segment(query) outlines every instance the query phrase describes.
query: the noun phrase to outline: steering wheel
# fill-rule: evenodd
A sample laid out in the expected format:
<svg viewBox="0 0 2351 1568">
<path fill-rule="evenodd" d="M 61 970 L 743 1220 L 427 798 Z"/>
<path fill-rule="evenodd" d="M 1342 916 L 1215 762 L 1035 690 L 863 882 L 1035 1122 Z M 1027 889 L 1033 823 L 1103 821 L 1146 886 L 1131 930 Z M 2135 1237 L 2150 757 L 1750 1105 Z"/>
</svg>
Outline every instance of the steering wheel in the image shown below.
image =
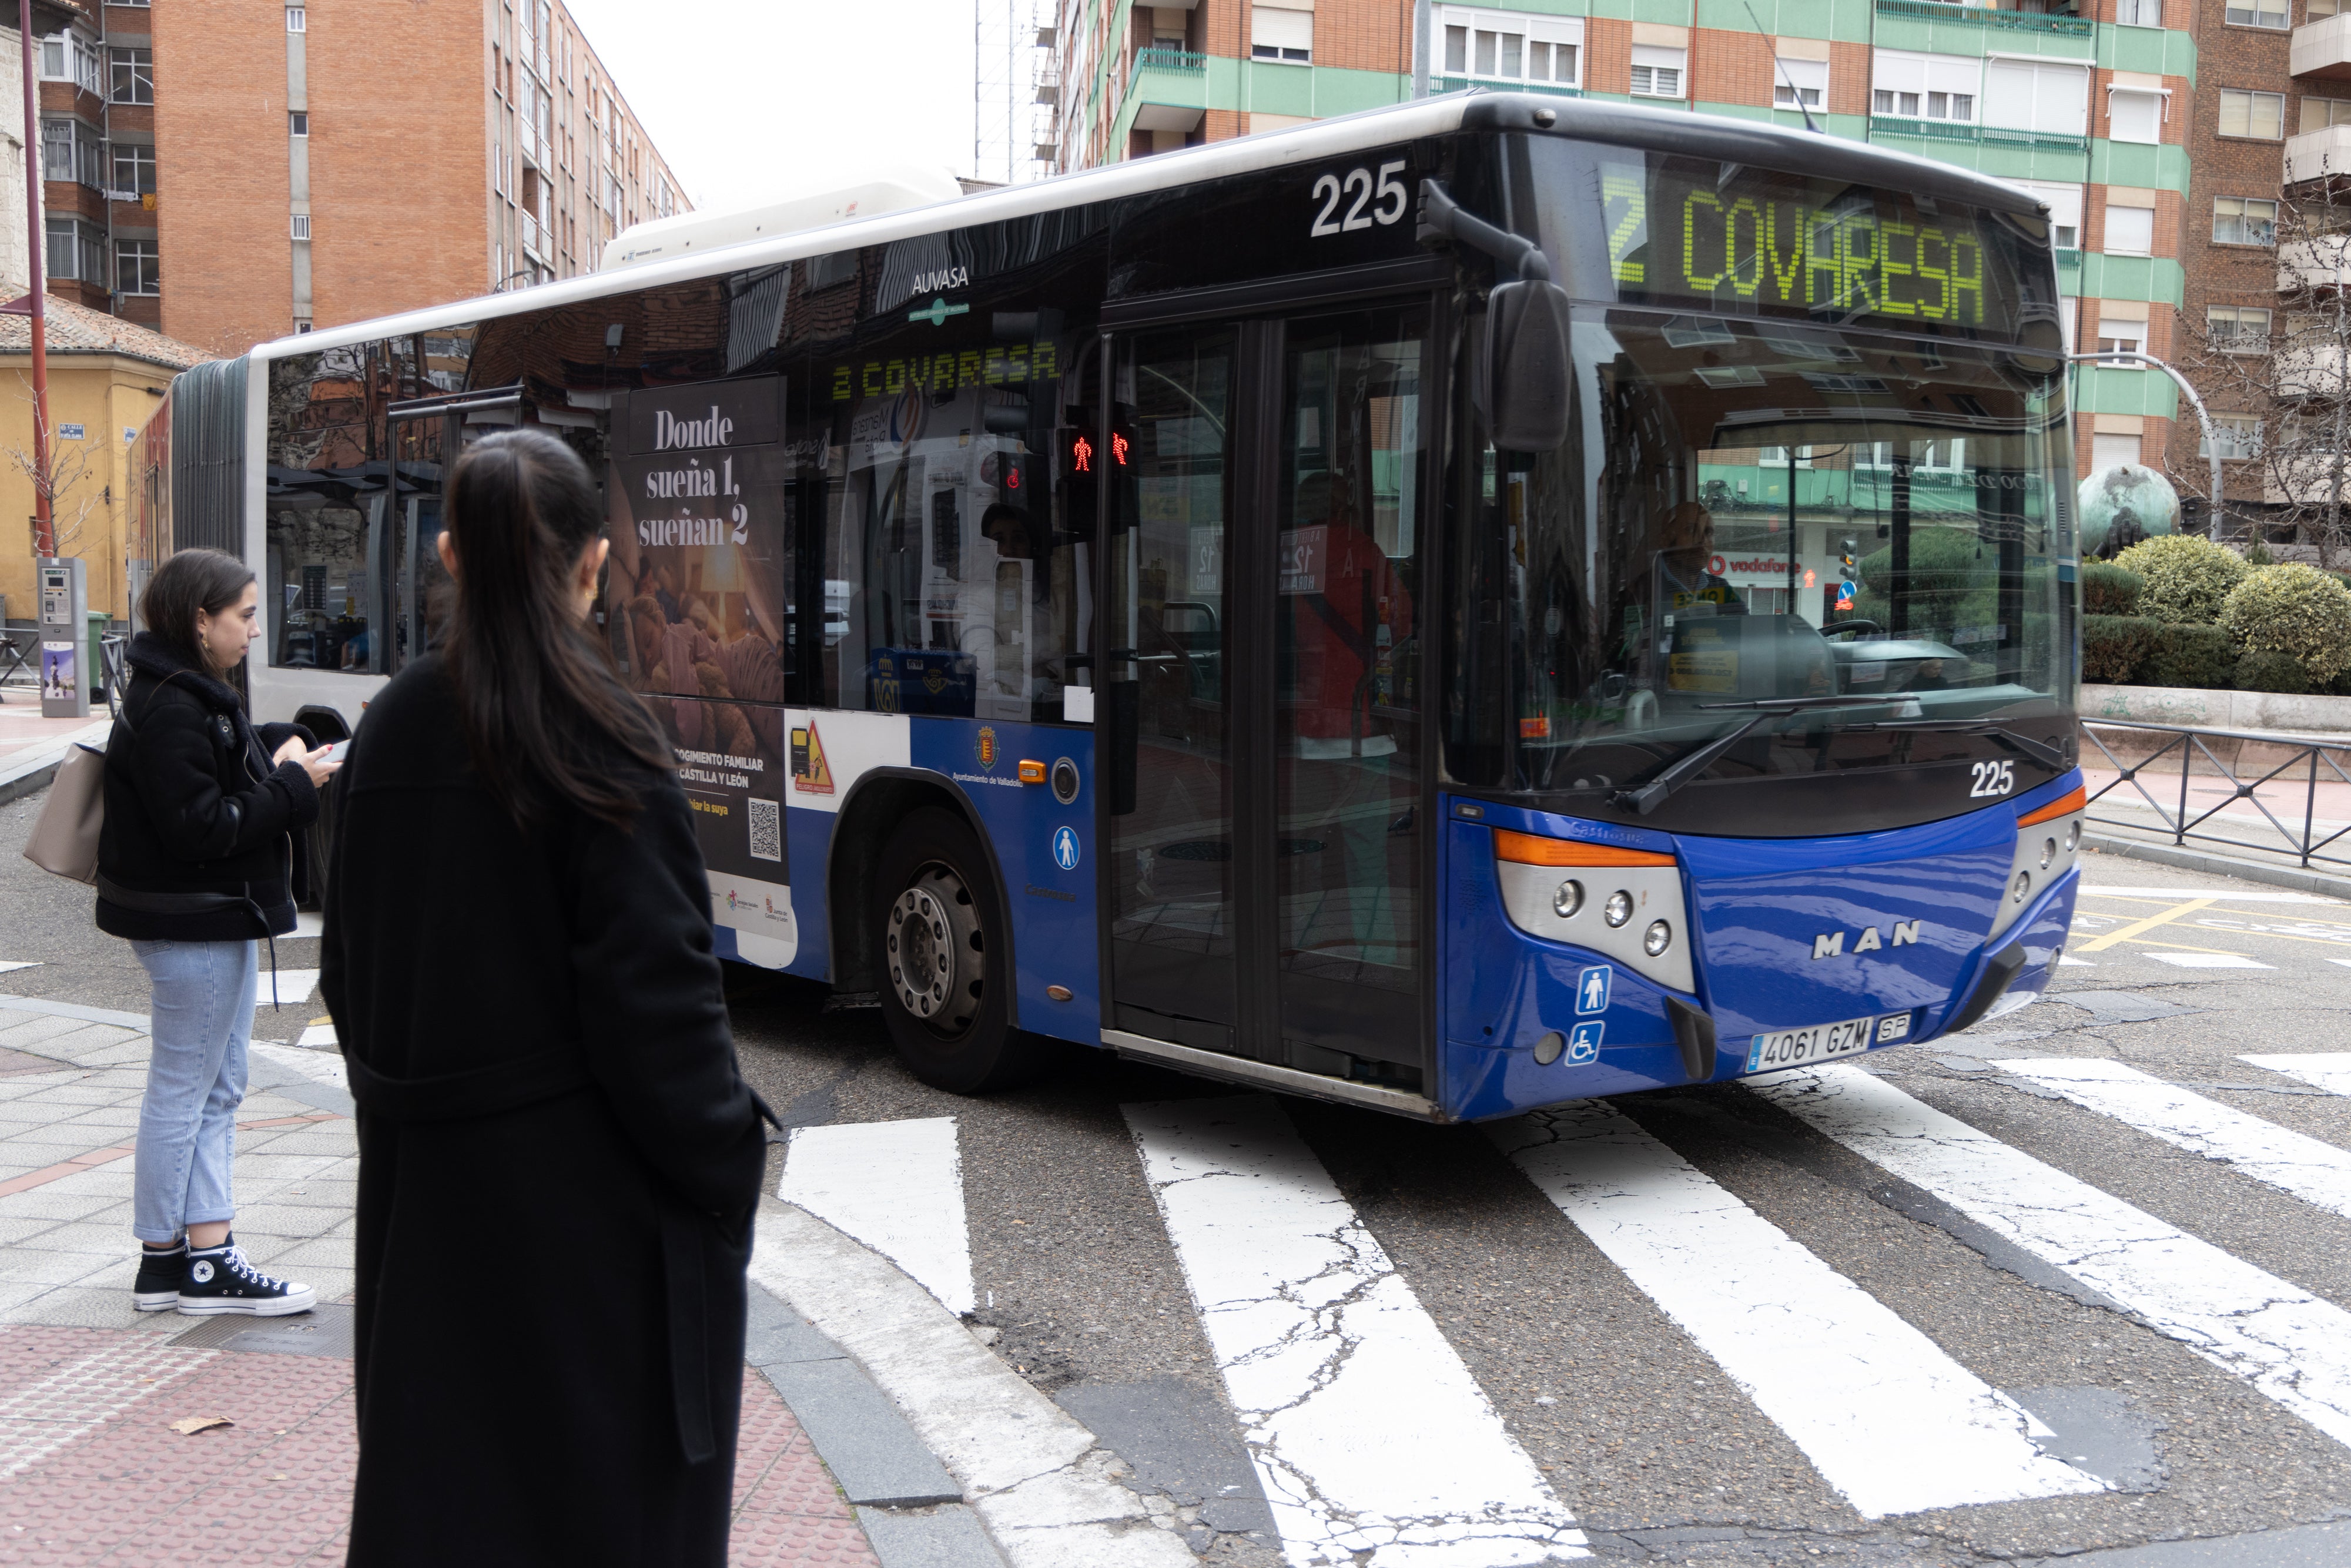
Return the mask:
<svg viewBox="0 0 2351 1568">
<path fill-rule="evenodd" d="M 1876 622 L 1862 619 L 1841 622 L 1823 629 L 1822 634 L 1824 638 L 1865 632 L 1879 632 L 1884 629 Z"/>
</svg>

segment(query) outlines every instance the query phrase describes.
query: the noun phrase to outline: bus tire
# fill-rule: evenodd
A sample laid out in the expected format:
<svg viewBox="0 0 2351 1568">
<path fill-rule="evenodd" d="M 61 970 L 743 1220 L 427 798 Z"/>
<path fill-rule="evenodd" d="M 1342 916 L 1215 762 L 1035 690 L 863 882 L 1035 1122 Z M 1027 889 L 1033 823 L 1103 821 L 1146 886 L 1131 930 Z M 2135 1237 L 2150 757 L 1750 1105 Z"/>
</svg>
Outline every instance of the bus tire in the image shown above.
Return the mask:
<svg viewBox="0 0 2351 1568">
<path fill-rule="evenodd" d="M 958 814 L 927 806 L 909 813 L 884 846 L 877 870 L 881 902 L 877 947 L 882 1009 L 898 1055 L 909 1071 L 928 1085 L 958 1093 L 978 1094 L 1012 1086 L 1034 1075 L 1043 1063 L 1043 1045 L 1009 1026 L 1010 982 L 1001 901 L 979 843 Z"/>
</svg>

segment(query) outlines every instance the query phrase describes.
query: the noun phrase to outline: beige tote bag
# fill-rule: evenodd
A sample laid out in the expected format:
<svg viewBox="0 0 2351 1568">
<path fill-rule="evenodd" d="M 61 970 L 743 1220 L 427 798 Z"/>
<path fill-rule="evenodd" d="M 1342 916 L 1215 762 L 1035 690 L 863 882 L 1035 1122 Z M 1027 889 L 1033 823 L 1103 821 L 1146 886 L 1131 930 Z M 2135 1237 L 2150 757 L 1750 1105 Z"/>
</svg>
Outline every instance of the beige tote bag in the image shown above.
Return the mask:
<svg viewBox="0 0 2351 1568">
<path fill-rule="evenodd" d="M 71 747 L 59 767 L 42 811 L 23 851 L 24 857 L 50 873 L 92 885 L 97 880 L 100 834 L 104 816 L 104 749 L 78 743 Z"/>
</svg>

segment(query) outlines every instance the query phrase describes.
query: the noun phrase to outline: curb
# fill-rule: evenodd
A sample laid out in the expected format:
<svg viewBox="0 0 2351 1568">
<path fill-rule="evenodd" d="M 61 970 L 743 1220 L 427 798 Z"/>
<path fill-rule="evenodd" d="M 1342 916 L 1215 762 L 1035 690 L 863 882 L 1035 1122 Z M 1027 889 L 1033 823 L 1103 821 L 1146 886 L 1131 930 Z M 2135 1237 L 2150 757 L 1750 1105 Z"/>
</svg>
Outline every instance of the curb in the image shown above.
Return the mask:
<svg viewBox="0 0 2351 1568">
<path fill-rule="evenodd" d="M 39 747 L 30 758 L 20 758 L 14 763 L 14 771 L 0 772 L 0 805 L 46 789 L 53 780 L 74 744 L 95 744 L 102 750 L 105 736 L 110 734 L 111 717 L 94 721 L 83 729 L 56 739 L 52 746 Z"/>
<path fill-rule="evenodd" d="M 745 1362 L 763 1375 L 785 1401 L 849 1503 L 883 1568 L 1005 1568 L 1005 1563 L 957 1483 L 855 1358 L 755 1279 L 748 1282 Z"/>
<path fill-rule="evenodd" d="M 2179 846 L 2117 837 L 2109 833 L 2085 832 L 2084 846 L 2106 853 L 2213 875 L 2225 876 L 2325 896 L 2351 900 L 2351 877 L 2312 871 L 2296 865 L 2281 865 Z"/>
</svg>

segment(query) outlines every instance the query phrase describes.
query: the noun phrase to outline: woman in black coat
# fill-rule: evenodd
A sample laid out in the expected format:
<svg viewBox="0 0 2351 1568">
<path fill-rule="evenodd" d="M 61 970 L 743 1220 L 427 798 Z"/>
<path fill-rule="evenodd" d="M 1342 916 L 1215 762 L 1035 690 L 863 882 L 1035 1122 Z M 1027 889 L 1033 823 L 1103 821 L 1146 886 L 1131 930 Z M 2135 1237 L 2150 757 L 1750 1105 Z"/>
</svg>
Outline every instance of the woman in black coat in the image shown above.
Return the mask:
<svg viewBox="0 0 2351 1568">
<path fill-rule="evenodd" d="M 360 1124 L 356 1372 L 360 1450 L 350 1563 L 712 1566 L 726 1561 L 743 1352 L 746 1264 L 765 1150 L 760 1105 L 738 1075 L 712 944 L 707 878 L 669 753 L 587 621 L 606 546 L 597 496 L 582 462 L 553 437 L 521 430 L 484 439 L 454 467 L 442 552 L 456 588 L 441 651 L 411 665 L 370 706 L 343 780 L 320 980 L 347 1061 Z"/>
<path fill-rule="evenodd" d="M 336 768 L 296 726 L 249 724 L 237 693 L 225 681 L 260 634 L 256 577 L 235 556 L 192 549 L 175 553 L 156 570 L 141 598 L 142 630 L 127 650 L 131 681 L 106 752 L 96 920 L 100 929 L 130 940 L 152 985 L 151 1058 L 136 1140 L 133 1230 L 143 1245 L 133 1290 L 138 1311 L 277 1315 L 308 1310 L 312 1288 L 264 1274 L 246 1260 L 231 1236 L 235 1115 L 243 1097 L 257 981 L 256 940 L 294 931 L 298 833 L 318 816 L 318 789 Z"/>
</svg>

